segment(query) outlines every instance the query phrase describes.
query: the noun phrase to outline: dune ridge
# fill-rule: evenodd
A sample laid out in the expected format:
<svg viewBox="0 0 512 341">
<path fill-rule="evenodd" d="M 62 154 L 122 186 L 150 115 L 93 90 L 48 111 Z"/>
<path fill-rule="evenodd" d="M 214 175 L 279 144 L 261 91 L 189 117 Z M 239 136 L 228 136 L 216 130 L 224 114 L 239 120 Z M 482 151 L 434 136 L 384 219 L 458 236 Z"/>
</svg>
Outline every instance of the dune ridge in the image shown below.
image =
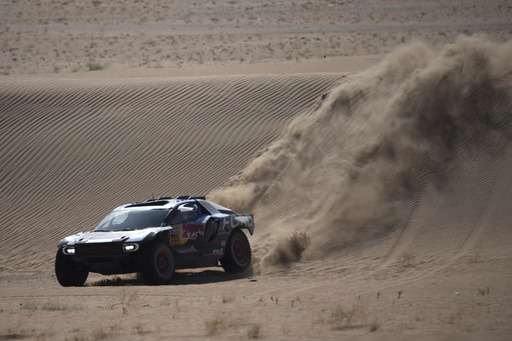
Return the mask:
<svg viewBox="0 0 512 341">
<path fill-rule="evenodd" d="M 271 75 L 259 76 L 196 77 L 172 79 L 71 81 L 67 80 L 0 82 L 0 106 L 3 111 L 0 142 L 2 146 L 1 161 L 3 166 L 0 188 L 3 194 L 1 206 L 2 220 L 0 253 L 4 270 L 31 271 L 51 268 L 55 243 L 65 235 L 93 228 L 103 215 L 119 204 L 146 199 L 154 195 L 204 194 L 224 182 L 227 177 L 243 167 L 256 151 L 273 140 L 281 128 L 295 115 L 312 109 L 322 94 L 341 78 L 340 74 L 300 74 L 287 76 Z M 23 256 L 40 249 L 48 255 L 27 263 Z"/>
</svg>

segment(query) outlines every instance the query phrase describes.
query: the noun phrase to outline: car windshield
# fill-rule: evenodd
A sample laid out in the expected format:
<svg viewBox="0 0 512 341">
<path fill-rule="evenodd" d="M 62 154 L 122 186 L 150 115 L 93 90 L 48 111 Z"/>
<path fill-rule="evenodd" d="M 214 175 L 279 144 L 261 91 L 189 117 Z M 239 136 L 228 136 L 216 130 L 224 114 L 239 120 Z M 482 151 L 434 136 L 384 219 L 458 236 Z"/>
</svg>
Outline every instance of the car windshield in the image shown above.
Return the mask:
<svg viewBox="0 0 512 341">
<path fill-rule="evenodd" d="M 160 209 L 150 210 L 141 210 L 128 209 L 124 210 L 115 210 L 105 217 L 93 231 L 111 231 L 132 230 L 141 229 L 149 227 L 157 227 L 161 226 L 164 219 L 169 211 Z"/>
</svg>

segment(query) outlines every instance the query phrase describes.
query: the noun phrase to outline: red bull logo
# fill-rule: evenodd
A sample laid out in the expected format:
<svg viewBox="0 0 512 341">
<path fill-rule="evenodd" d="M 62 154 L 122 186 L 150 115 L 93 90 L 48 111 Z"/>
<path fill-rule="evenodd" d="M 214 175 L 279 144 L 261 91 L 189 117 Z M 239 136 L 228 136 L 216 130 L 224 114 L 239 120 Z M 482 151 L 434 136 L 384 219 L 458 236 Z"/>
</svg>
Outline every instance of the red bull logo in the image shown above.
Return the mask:
<svg viewBox="0 0 512 341">
<path fill-rule="evenodd" d="M 199 234 L 200 235 L 204 235 L 204 226 L 203 224 L 191 223 L 185 223 L 187 224 L 182 224 L 183 227 L 182 232 L 182 239 L 193 240 L 197 239 Z"/>
</svg>

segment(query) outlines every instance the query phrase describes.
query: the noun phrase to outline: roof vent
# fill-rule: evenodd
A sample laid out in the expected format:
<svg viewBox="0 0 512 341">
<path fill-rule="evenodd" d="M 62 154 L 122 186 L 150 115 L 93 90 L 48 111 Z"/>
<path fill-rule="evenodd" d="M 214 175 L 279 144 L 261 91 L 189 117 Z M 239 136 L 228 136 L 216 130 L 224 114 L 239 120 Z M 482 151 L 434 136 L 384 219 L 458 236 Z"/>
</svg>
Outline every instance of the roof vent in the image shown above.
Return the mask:
<svg viewBox="0 0 512 341">
<path fill-rule="evenodd" d="M 150 201 L 146 201 L 148 202 L 130 204 L 124 207 L 128 208 L 135 207 L 154 206 L 163 206 L 168 204 L 170 202 L 161 200 L 160 201 L 154 200 Z"/>
</svg>

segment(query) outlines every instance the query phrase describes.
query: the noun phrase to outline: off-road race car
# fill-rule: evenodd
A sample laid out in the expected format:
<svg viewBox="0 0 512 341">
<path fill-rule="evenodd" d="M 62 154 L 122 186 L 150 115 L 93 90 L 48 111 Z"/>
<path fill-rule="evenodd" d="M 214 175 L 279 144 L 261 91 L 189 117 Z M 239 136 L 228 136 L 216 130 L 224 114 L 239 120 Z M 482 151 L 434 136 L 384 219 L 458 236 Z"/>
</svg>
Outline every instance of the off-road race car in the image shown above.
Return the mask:
<svg viewBox="0 0 512 341">
<path fill-rule="evenodd" d="M 229 209 L 199 197 L 179 196 L 175 198 L 165 197 L 127 204 L 118 207 L 105 217 L 94 230 L 66 237 L 59 242 L 55 262 L 55 271 L 58 282 L 63 286 L 83 286 L 90 272 L 108 275 L 140 272 L 148 283 L 157 285 L 170 283 L 176 269 L 209 267 L 221 264 L 226 272 L 235 273 L 244 271 L 251 265 L 251 248 L 245 233 L 241 230 L 246 228 L 252 236 L 254 229 L 253 214 L 239 214 Z"/>
</svg>

